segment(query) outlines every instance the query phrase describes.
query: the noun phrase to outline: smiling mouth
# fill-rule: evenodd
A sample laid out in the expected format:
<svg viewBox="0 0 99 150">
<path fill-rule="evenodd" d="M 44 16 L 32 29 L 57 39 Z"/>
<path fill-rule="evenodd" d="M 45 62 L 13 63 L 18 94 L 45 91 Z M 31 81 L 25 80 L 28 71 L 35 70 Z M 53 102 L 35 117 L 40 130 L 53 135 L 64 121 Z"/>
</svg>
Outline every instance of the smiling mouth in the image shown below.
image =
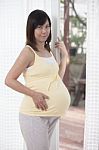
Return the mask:
<svg viewBox="0 0 99 150">
<path fill-rule="evenodd" d="M 43 36 L 41 37 L 46 38 L 48 36 Z"/>
</svg>

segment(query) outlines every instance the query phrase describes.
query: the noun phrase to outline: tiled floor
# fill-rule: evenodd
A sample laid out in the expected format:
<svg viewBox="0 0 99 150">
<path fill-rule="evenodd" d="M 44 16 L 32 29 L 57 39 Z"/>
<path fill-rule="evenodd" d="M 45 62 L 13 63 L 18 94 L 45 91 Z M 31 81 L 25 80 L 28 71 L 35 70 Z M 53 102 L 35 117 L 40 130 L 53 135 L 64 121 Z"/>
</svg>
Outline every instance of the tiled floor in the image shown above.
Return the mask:
<svg viewBox="0 0 99 150">
<path fill-rule="evenodd" d="M 60 143 L 59 141 L 60 145 L 60 149 L 58 150 L 83 150 L 83 144 L 84 128 L 84 117 L 85 115 L 84 108 L 74 107 L 70 107 L 67 113 L 60 121 L 59 139 Z"/>
</svg>

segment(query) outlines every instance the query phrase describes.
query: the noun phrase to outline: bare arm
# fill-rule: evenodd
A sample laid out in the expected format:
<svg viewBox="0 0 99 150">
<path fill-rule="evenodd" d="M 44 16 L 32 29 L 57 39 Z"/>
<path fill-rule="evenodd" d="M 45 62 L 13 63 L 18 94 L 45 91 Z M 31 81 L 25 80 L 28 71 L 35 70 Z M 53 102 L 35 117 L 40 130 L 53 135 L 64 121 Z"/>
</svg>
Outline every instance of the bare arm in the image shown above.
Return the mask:
<svg viewBox="0 0 99 150">
<path fill-rule="evenodd" d="M 22 84 L 17 80 L 18 78 L 26 67 L 28 66 L 31 60 L 30 54 L 31 52 L 25 48 L 21 51 L 21 52 L 17 59 L 16 60 L 14 64 L 8 73 L 5 79 L 5 84 L 16 91 L 20 92 L 27 95 L 32 96 L 33 92 L 34 91 L 32 91 L 28 88 Z"/>
<path fill-rule="evenodd" d="M 33 62 L 35 57 L 33 51 L 31 54 L 31 52 L 28 48 L 24 48 L 17 59 L 16 60 L 14 64 L 8 73 L 5 80 L 5 84 L 16 91 L 20 92 L 21 93 L 25 94 L 32 97 L 36 107 L 39 109 L 46 110 L 48 107 L 45 99 L 46 99 L 50 98 L 46 95 L 42 93 L 34 91 L 35 90 L 32 90 L 29 88 L 25 86 L 17 80 L 18 78 L 27 66 L 29 66 L 31 62 Z"/>
<path fill-rule="evenodd" d="M 61 57 L 60 63 L 59 66 L 59 75 L 61 78 L 62 80 L 63 78 L 65 73 L 66 67 L 69 63 L 69 56 L 64 43 L 65 42 L 59 41 L 55 43 L 55 47 L 59 49 L 60 49 Z"/>
</svg>

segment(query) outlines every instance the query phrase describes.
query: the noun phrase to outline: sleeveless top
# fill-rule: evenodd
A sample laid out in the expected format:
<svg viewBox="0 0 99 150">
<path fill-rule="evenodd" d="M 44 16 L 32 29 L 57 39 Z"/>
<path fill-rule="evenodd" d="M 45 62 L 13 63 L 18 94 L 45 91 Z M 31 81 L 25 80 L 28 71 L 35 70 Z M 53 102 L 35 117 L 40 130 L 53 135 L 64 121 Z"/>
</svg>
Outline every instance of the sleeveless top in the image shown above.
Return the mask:
<svg viewBox="0 0 99 150">
<path fill-rule="evenodd" d="M 33 116 L 62 116 L 64 115 L 66 110 L 69 108 L 70 102 L 70 96 L 68 91 L 62 80 L 58 74 L 59 68 L 58 64 L 55 59 L 52 53 L 51 52 L 51 57 L 42 57 L 38 55 L 37 54 L 29 45 L 25 45 L 28 47 L 34 52 L 35 56 L 34 64 L 24 70 L 23 74 L 25 81 L 25 86 L 27 86 L 29 88 L 38 92 L 41 92 L 50 97 L 46 100 L 48 107 L 47 111 L 46 111 L 36 108 L 34 103 L 32 97 L 28 96 L 29 95 L 24 95 L 23 100 L 21 104 L 19 112 L 22 113 Z"/>
</svg>

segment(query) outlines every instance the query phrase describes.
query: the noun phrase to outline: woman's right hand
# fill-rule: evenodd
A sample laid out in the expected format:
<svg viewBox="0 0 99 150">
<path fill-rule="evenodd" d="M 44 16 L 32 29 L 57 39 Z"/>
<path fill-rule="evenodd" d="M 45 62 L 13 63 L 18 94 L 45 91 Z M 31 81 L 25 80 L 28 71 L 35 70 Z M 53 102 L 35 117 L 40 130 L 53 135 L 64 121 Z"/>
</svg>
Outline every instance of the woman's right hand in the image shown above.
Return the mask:
<svg viewBox="0 0 99 150">
<path fill-rule="evenodd" d="M 50 98 L 46 95 L 40 92 L 33 92 L 33 96 L 32 96 L 34 103 L 36 107 L 37 108 L 43 110 L 47 111 L 46 110 L 48 109 L 48 105 L 47 104 L 46 99 L 48 99 Z"/>
</svg>

